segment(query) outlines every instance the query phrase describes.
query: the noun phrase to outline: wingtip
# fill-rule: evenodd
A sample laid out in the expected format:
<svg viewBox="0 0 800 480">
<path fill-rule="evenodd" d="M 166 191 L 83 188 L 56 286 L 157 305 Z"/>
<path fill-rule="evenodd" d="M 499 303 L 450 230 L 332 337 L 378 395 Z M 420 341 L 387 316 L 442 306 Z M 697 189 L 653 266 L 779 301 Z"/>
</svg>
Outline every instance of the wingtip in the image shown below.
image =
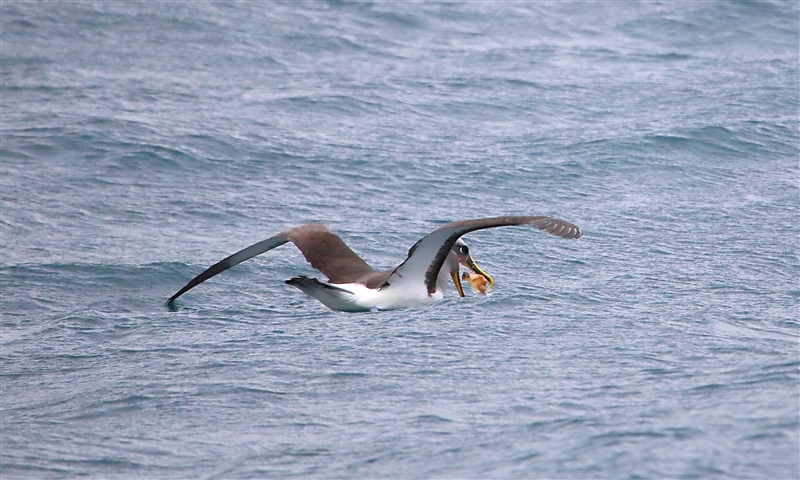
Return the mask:
<svg viewBox="0 0 800 480">
<path fill-rule="evenodd" d="M 545 224 L 541 227 L 549 233 L 556 236 L 567 239 L 577 239 L 583 236 L 583 231 L 577 226 L 564 220 L 548 218 Z"/>
<path fill-rule="evenodd" d="M 175 299 L 176 298 L 172 297 L 165 302 L 165 306 L 169 311 L 173 312 L 178 310 L 178 308 L 175 304 Z"/>
</svg>

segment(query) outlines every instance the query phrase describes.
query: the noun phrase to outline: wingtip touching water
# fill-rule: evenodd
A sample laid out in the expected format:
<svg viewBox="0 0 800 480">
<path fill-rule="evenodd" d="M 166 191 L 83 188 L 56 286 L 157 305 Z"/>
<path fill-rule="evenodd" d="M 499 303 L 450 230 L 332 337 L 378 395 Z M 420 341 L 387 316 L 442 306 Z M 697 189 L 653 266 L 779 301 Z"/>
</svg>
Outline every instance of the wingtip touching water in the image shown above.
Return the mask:
<svg viewBox="0 0 800 480">
<path fill-rule="evenodd" d="M 190 289 L 237 264 L 289 242 L 293 243 L 312 266 L 327 277 L 327 282 L 301 276 L 285 281 L 331 309 L 342 311 L 369 311 L 405 308 L 441 300 L 451 280 L 460 296 L 464 296 L 459 274 L 461 265 L 484 280 L 491 287 L 494 282 L 491 276 L 481 269 L 473 259 L 466 244 L 460 237 L 473 231 L 497 227 L 529 225 L 564 239 L 578 239 L 584 234 L 579 227 L 566 221 L 544 216 L 504 216 L 457 221 L 443 225 L 422 238 L 411 247 L 407 258 L 397 266 L 383 271 L 373 269 L 344 243 L 342 239 L 320 224 L 305 224 L 290 229 L 243 249 L 213 265 L 190 281 L 166 302 L 171 311 L 175 309 L 174 301 Z"/>
</svg>

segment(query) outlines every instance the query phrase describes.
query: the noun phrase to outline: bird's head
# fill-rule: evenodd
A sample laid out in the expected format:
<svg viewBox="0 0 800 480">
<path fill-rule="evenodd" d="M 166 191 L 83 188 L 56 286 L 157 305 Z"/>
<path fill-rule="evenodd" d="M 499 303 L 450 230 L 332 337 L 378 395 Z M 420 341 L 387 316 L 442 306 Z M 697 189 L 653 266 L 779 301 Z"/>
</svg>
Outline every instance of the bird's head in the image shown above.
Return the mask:
<svg viewBox="0 0 800 480">
<path fill-rule="evenodd" d="M 475 274 L 483 278 L 488 283 L 490 288 L 493 287 L 494 282 L 491 276 L 480 268 L 471 256 L 467 245 L 463 240 L 459 238 L 452 248 L 452 253 L 458 258 L 458 264 L 463 265 L 473 272 Z M 460 296 L 464 296 L 458 273 L 458 265 L 455 266 L 455 271 L 451 272 L 451 276 L 455 284 Z M 475 284 L 467 278 L 473 286 Z M 481 290 L 485 293 L 485 289 Z"/>
</svg>

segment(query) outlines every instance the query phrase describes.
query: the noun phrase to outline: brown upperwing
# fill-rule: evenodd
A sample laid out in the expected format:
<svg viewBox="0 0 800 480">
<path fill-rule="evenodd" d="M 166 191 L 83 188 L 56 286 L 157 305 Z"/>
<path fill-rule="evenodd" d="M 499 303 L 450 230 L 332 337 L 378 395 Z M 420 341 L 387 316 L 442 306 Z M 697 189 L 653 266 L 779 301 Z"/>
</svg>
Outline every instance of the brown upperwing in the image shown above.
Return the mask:
<svg viewBox="0 0 800 480">
<path fill-rule="evenodd" d="M 378 272 L 373 269 L 344 243 L 341 238 L 330 232 L 323 224 L 305 224 L 280 233 L 294 244 L 302 253 L 311 266 L 327 276 L 330 283 L 352 283 Z"/>
<path fill-rule="evenodd" d="M 465 229 L 463 234 L 473 231 L 488 228 L 506 226 L 531 225 L 541 230 L 544 230 L 553 235 L 570 239 L 576 239 L 582 236 L 582 232 L 579 227 L 566 221 L 544 216 L 505 216 L 499 217 L 457 221 L 441 226 L 438 230 L 453 228 Z"/>
</svg>

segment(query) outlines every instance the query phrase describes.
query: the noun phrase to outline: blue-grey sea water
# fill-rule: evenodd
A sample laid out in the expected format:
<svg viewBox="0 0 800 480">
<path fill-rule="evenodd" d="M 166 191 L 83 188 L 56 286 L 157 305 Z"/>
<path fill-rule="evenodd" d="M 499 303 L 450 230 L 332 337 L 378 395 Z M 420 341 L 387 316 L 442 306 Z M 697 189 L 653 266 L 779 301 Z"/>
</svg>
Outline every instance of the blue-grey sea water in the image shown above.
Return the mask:
<svg viewBox="0 0 800 480">
<path fill-rule="evenodd" d="M 795 479 L 800 477 L 800 133 L 800 7 L 796 1 L 534 2 L 4 2 L 0 3 L 0 287 L 0 478 L 44 478 L 724 478 Z M 450 294 L 440 303 L 405 310 L 357 314 L 330 312 L 282 281 L 315 272 L 291 244 L 238 265 L 184 295 L 171 312 L 164 301 L 202 270 L 235 251 L 304 222 L 324 222 L 376 269 L 397 265 L 417 239 L 449 220 L 509 215 L 550 215 L 580 225 L 585 236 L 569 242 L 523 226 L 467 234 L 474 258 L 497 282 L 488 296 Z"/>
</svg>

